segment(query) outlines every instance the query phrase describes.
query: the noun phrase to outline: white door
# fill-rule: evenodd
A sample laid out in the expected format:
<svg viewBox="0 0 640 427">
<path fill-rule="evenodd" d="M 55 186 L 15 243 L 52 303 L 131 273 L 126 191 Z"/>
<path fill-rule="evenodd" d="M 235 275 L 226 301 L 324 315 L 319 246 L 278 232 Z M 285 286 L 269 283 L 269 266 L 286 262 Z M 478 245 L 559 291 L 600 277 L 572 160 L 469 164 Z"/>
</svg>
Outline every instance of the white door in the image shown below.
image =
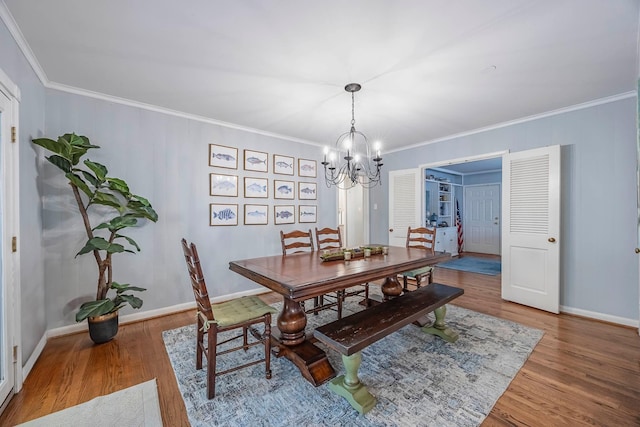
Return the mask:
<svg viewBox="0 0 640 427">
<path fill-rule="evenodd" d="M 15 201 L 13 189 L 15 165 L 17 158 L 14 154 L 14 146 L 11 142 L 11 128 L 13 124 L 13 101 L 5 94 L 0 84 L 0 173 L 3 183 L 0 187 L 0 240 L 2 244 L 0 248 L 0 339 L 2 351 L 0 353 L 0 407 L 4 408 L 3 404 L 12 393 L 15 385 L 15 376 L 13 358 L 13 314 L 12 310 L 13 304 L 14 271 L 12 247 L 13 226 L 12 221 L 12 213 L 15 209 Z"/>
<path fill-rule="evenodd" d="M 344 247 L 356 247 L 370 243 L 369 238 L 368 197 L 368 189 L 363 188 L 362 185 L 356 185 L 347 189 L 338 189 L 338 208 L 339 224 L 341 231 Z"/>
<path fill-rule="evenodd" d="M 389 246 L 406 246 L 407 230 L 409 226 L 414 227 L 420 226 L 421 222 L 421 205 L 422 201 L 421 194 L 422 189 L 421 184 L 421 173 L 420 169 L 406 169 L 408 170 L 389 171 Z"/>
<path fill-rule="evenodd" d="M 502 283 L 502 298 L 511 301 L 555 313 L 559 313 L 560 195 L 560 147 L 559 145 L 503 155 L 502 216 L 503 220 Z"/>
<path fill-rule="evenodd" d="M 465 252 L 473 252 L 500 255 L 500 185 L 496 184 L 488 185 L 466 186 L 464 190 L 464 217 L 463 221 L 465 238 L 464 245 Z"/>
</svg>

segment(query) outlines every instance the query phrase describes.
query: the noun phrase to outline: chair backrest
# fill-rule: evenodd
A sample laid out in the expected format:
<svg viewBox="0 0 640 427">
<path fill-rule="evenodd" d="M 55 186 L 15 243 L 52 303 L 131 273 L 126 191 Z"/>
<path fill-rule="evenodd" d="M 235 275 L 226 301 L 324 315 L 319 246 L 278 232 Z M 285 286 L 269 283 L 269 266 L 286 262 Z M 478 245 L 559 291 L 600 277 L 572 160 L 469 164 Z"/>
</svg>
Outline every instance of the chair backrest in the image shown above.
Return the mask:
<svg viewBox="0 0 640 427">
<path fill-rule="evenodd" d="M 188 245 L 184 237 L 181 241 L 187 267 L 191 283 L 197 306 L 198 311 L 204 314 L 208 320 L 213 320 L 214 316 L 205 281 L 202 271 L 198 254 L 195 244 Z"/>
<path fill-rule="evenodd" d="M 307 232 L 298 230 L 296 230 L 285 234 L 282 230 L 280 232 L 283 255 L 300 252 L 314 252 L 314 247 L 312 233 L 310 229 Z"/>
<path fill-rule="evenodd" d="M 316 243 L 318 251 L 330 249 L 342 249 L 342 244 L 341 233 L 339 228 L 335 229 L 330 228 L 326 227 L 320 230 L 316 227 L 315 229 Z"/>
<path fill-rule="evenodd" d="M 423 227 L 414 228 L 408 227 L 406 246 L 408 248 L 418 248 L 426 250 L 432 254 L 436 253 L 435 252 L 436 227 L 429 228 Z"/>
</svg>

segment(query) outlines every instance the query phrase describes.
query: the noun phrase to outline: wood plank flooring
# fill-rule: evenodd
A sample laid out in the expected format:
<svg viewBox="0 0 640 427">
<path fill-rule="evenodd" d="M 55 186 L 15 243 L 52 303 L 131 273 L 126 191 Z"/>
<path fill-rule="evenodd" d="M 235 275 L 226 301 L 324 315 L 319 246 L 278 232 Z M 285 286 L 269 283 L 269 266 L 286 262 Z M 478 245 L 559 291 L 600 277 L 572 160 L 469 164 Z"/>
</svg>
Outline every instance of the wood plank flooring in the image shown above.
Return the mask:
<svg viewBox="0 0 640 427">
<path fill-rule="evenodd" d="M 466 293 L 453 304 L 544 330 L 545 335 L 484 422 L 483 426 L 566 426 L 585 425 L 610 426 L 640 426 L 640 340 L 637 329 L 618 326 L 569 315 L 555 315 L 500 300 L 500 277 L 461 272 L 438 268 L 434 276 L 436 282 L 462 287 Z M 22 391 L 14 397 L 0 417 L 0 426 L 15 425 L 157 377 L 162 415 L 165 426 L 189 426 L 188 419 L 161 336 L 162 331 L 194 323 L 196 313 L 192 310 L 122 326 L 116 339 L 103 345 L 94 346 L 85 332 L 51 339 L 26 380 Z M 269 303 L 277 301 L 281 298 L 274 294 L 266 294 L 262 297 Z"/>
</svg>

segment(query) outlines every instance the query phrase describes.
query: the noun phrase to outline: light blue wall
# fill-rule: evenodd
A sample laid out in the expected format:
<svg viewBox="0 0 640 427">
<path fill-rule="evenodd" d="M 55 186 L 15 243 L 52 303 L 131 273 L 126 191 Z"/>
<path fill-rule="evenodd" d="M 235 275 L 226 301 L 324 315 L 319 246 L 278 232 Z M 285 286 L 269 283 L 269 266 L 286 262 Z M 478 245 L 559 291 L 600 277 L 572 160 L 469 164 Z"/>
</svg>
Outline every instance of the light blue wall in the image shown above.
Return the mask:
<svg viewBox="0 0 640 427">
<path fill-rule="evenodd" d="M 617 316 L 634 321 L 638 321 L 638 256 L 634 253 L 637 233 L 637 202 L 635 97 L 587 108 L 394 153 L 387 154 L 384 160 L 386 171 L 415 168 L 422 164 L 449 160 L 508 150 L 516 152 L 543 146 L 558 144 L 562 146 L 561 261 L 561 304 L 566 307 Z M 386 242 L 388 238 L 388 178 L 382 188 L 371 192 L 370 203 L 379 207 L 371 211 L 372 241 Z"/>
<path fill-rule="evenodd" d="M 159 214 L 158 224 L 149 223 L 131 234 L 143 250 L 139 254 L 115 256 L 114 280 L 149 288 L 141 295 L 145 301 L 142 310 L 157 309 L 193 300 L 180 243 L 182 236 L 195 242 L 198 247 L 211 296 L 217 296 L 259 288 L 256 284 L 227 269 L 229 261 L 281 253 L 279 232 L 334 225 L 337 211 L 335 189 L 327 189 L 319 179 L 273 174 L 272 155 L 278 154 L 314 160 L 322 157 L 322 147 L 293 142 L 53 90 L 47 90 L 46 135 L 52 138 L 71 131 L 90 137 L 92 143 L 102 146 L 91 159 L 105 164 L 112 175 L 125 178 L 134 193 L 147 197 Z M 48 327 L 52 328 L 73 323 L 74 312 L 81 301 L 95 297 L 96 267 L 91 256 L 73 257 L 86 241 L 81 221 L 68 186 L 55 168 L 48 164 L 41 171 L 45 244 L 57 250 L 48 252 L 45 259 Z M 209 143 L 238 147 L 241 160 L 244 148 L 269 153 L 269 174 L 243 171 L 241 161 L 237 170 L 208 167 Z M 240 186 L 244 176 L 268 178 L 269 199 L 244 199 L 242 188 L 238 197 L 209 197 L 209 174 L 213 172 L 238 175 Z M 273 204 L 317 204 L 320 223 L 274 226 Z M 273 200 L 273 179 L 317 182 L 318 201 Z M 209 206 L 212 202 L 239 204 L 239 226 L 209 227 Z M 243 225 L 243 207 L 244 203 L 269 205 L 269 225 Z M 128 308 L 123 314 L 133 312 Z"/>
<path fill-rule="evenodd" d="M 42 234 L 41 203 L 38 187 L 36 166 L 38 161 L 29 141 L 35 137 L 41 136 L 44 126 L 45 93 L 44 88 L 2 21 L 0 21 L 0 67 L 19 88 L 21 92 L 21 100 L 19 108 L 19 170 L 20 230 L 18 245 L 20 257 L 21 326 L 22 362 L 25 363 L 46 331 L 47 327 L 44 310 L 46 306 L 44 279 L 44 246 Z"/>
<path fill-rule="evenodd" d="M 502 173 L 495 171 L 493 172 L 465 175 L 463 178 L 463 185 L 475 185 L 490 184 L 501 183 L 502 179 Z"/>
</svg>

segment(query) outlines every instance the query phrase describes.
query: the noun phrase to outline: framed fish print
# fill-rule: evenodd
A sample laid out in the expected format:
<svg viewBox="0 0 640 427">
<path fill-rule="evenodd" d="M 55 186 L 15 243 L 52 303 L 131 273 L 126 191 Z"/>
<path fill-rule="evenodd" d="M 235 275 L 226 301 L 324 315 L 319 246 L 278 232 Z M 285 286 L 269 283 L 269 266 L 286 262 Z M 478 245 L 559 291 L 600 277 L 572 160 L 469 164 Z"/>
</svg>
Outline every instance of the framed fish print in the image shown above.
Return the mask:
<svg viewBox="0 0 640 427">
<path fill-rule="evenodd" d="M 244 169 L 246 170 L 262 172 L 268 172 L 267 158 L 268 160 L 268 154 L 263 152 L 248 150 L 244 149 Z"/>
<path fill-rule="evenodd" d="M 274 199 L 295 199 L 295 183 L 292 181 L 278 180 L 274 180 Z"/>
<path fill-rule="evenodd" d="M 236 148 L 213 144 L 209 144 L 209 166 L 219 167 L 224 168 L 233 169 L 237 169 L 238 149 Z"/>
<path fill-rule="evenodd" d="M 268 198 L 268 188 L 267 190 L 268 180 L 265 178 L 258 178 L 244 177 L 244 197 L 249 198 Z"/>
<path fill-rule="evenodd" d="M 238 197 L 238 177 L 234 175 L 230 175 L 211 173 L 210 176 L 210 196 L 223 196 Z"/>
<path fill-rule="evenodd" d="M 276 225 L 281 224 L 291 224 L 295 223 L 295 209 L 294 205 L 274 205 L 274 221 Z"/>
<path fill-rule="evenodd" d="M 316 183 L 304 182 L 298 182 L 298 198 L 301 200 L 317 200 L 316 191 L 316 187 L 317 189 Z"/>
<path fill-rule="evenodd" d="M 237 204 L 210 204 L 210 226 L 234 226 L 238 224 L 238 220 L 237 216 L 238 206 Z"/>
<path fill-rule="evenodd" d="M 274 154 L 273 157 L 273 169 L 275 174 L 294 175 L 294 157 L 285 156 Z"/>
<path fill-rule="evenodd" d="M 263 225 L 268 224 L 268 205 L 264 205 L 244 204 L 244 225 Z"/>
<path fill-rule="evenodd" d="M 316 160 L 298 159 L 298 175 L 301 177 L 316 177 Z"/>
<path fill-rule="evenodd" d="M 299 205 L 299 223 L 316 223 L 316 218 L 317 206 L 313 205 Z"/>
</svg>

